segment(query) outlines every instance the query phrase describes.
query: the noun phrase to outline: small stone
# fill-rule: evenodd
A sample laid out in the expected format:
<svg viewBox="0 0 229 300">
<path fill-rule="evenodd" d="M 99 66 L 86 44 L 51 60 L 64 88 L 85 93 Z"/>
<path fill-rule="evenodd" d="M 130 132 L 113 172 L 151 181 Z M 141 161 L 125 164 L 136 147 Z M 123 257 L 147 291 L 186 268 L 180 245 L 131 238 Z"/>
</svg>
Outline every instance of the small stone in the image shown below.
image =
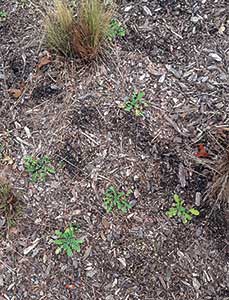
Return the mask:
<svg viewBox="0 0 229 300">
<path fill-rule="evenodd" d="M 196 192 L 195 199 L 195 204 L 196 206 L 200 206 L 201 198 L 201 193 L 200 192 Z"/>
<path fill-rule="evenodd" d="M 86 276 L 91 278 L 98 272 L 95 270 L 91 270 L 87 272 L 86 271 Z"/>
<path fill-rule="evenodd" d="M 136 206 L 137 202 L 138 201 L 134 199 L 130 201 L 129 203 L 133 209 L 134 206 Z"/>
<path fill-rule="evenodd" d="M 191 18 L 191 22 L 196 23 L 198 22 L 200 18 L 195 16 L 194 16 L 192 17 Z"/>
<path fill-rule="evenodd" d="M 137 200 L 138 197 L 139 199 L 140 193 L 138 189 L 135 189 L 134 192 L 134 196 Z"/>
<path fill-rule="evenodd" d="M 224 107 L 224 103 L 220 102 L 221 103 L 218 103 L 215 105 L 218 109 L 222 109 Z"/>
<path fill-rule="evenodd" d="M 138 175 L 134 175 L 134 181 L 136 182 L 140 180 L 138 179 L 140 179 Z"/>
<path fill-rule="evenodd" d="M 140 76 L 139 79 L 141 81 L 143 81 L 145 79 L 146 75 L 144 74 Z"/>
<path fill-rule="evenodd" d="M 77 259 L 74 259 L 72 260 L 73 266 L 75 269 L 78 269 L 79 265 Z"/>
<path fill-rule="evenodd" d="M 184 188 L 186 185 L 186 171 L 184 166 L 181 162 L 179 165 L 179 173 L 178 171 L 179 175 L 179 179 L 182 187 Z"/>
<path fill-rule="evenodd" d="M 152 12 L 151 11 L 147 6 L 143 6 L 143 9 L 146 14 L 150 16 L 152 16 Z"/>
<path fill-rule="evenodd" d="M 2 275 L 0 275 L 0 287 L 3 287 L 4 285 L 4 280 Z"/>
<path fill-rule="evenodd" d="M 198 79 L 203 83 L 207 82 L 209 77 L 207 76 L 203 76 Z"/>
<path fill-rule="evenodd" d="M 3 227 L 6 221 L 4 217 L 1 216 L 0 219 L 0 228 Z"/>
<path fill-rule="evenodd" d="M 201 236 L 203 231 L 201 227 L 198 227 L 196 230 L 196 236 L 197 238 Z"/>
<path fill-rule="evenodd" d="M 159 81 L 159 83 L 163 83 L 165 79 L 166 75 L 165 72 L 164 74 L 160 76 Z"/>
<path fill-rule="evenodd" d="M 60 90 L 60 87 L 54 84 L 51 84 L 50 87 L 52 90 Z"/>
<path fill-rule="evenodd" d="M 215 61 L 220 62 L 222 61 L 222 59 L 218 54 L 214 53 L 210 53 L 209 56 L 210 57 L 214 59 Z"/>
<path fill-rule="evenodd" d="M 195 278 L 193 278 L 193 287 L 197 290 L 199 290 L 201 286 L 200 282 Z"/>
<path fill-rule="evenodd" d="M 116 259 L 121 263 L 124 268 L 126 268 L 126 262 L 125 258 L 121 257 Z"/>
<path fill-rule="evenodd" d="M 106 300 L 115 300 L 113 296 L 114 295 L 108 295 L 107 297 L 106 295 Z"/>
<path fill-rule="evenodd" d="M 167 64 L 166 67 L 167 70 L 171 73 L 177 78 L 180 79 L 182 76 L 182 72 L 173 68 L 172 66 Z"/>
<path fill-rule="evenodd" d="M 188 81 L 189 81 L 192 82 L 190 81 L 195 82 L 197 80 L 198 76 L 196 73 L 194 73 L 188 77 Z"/>
<path fill-rule="evenodd" d="M 225 81 L 229 80 L 228 79 L 228 77 L 225 73 L 221 73 L 219 76 L 220 80 Z"/>
<path fill-rule="evenodd" d="M 132 6 L 128 6 L 123 10 L 126 12 L 130 11 L 132 8 Z"/>
</svg>

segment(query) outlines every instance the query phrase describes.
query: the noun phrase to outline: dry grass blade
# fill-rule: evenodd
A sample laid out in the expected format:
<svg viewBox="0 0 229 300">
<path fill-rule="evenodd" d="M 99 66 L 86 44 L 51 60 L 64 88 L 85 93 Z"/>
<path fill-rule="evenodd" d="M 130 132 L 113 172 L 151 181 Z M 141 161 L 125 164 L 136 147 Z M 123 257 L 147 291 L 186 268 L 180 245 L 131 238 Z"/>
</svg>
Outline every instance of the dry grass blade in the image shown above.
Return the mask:
<svg viewBox="0 0 229 300">
<path fill-rule="evenodd" d="M 221 159 L 217 168 L 218 172 L 214 177 L 213 180 L 213 184 L 210 191 L 210 194 L 216 198 L 217 198 L 217 200 L 229 201 L 229 150 L 228 150 L 224 158 Z"/>
<path fill-rule="evenodd" d="M 46 21 L 46 35 L 48 46 L 62 53 L 67 56 L 71 53 L 71 40 L 73 24 L 74 23 L 73 14 L 71 10 L 65 2 L 61 0 L 55 0 L 54 4 L 55 2 L 54 12 L 49 13 L 49 14 Z"/>
<path fill-rule="evenodd" d="M 10 185 L 2 179 L 0 179 L 0 215 L 5 219 L 6 223 L 9 227 L 14 224 L 14 218 L 17 213 L 18 207 L 18 200 L 13 191 Z"/>
<path fill-rule="evenodd" d="M 106 39 L 110 24 L 113 13 L 113 9 L 107 8 L 101 0 L 83 0 L 79 9 L 78 19 L 75 25 L 73 35 L 72 46 L 75 52 L 79 56 L 84 59 L 92 59 L 101 51 L 103 43 Z"/>
</svg>

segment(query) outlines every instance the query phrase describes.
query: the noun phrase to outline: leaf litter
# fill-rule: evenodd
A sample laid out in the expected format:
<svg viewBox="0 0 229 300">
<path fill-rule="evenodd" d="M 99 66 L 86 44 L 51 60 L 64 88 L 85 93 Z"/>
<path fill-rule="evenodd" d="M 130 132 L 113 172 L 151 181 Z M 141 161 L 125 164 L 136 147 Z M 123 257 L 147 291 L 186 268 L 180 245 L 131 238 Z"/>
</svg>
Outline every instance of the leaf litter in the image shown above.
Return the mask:
<svg viewBox="0 0 229 300">
<path fill-rule="evenodd" d="M 23 9 L 9 2 L 3 4 L 3 9 L 8 12 L 14 11 L 15 18 L 1 23 L 0 29 L 4 68 L 4 80 L 0 80 L 0 102 L 2 106 L 0 132 L 7 145 L 7 155 L 14 159 L 9 168 L 9 178 L 15 187 L 22 191 L 26 208 L 17 225 L 17 233 L 13 240 L 3 240 L 0 250 L 1 256 L 1 272 L 4 284 L 1 291 L 5 298 L 12 298 L 13 294 L 22 299 L 66 299 L 70 297 L 84 299 L 209 299 L 214 298 L 223 300 L 227 297 L 226 262 L 228 247 L 226 228 L 226 212 L 219 208 L 220 202 L 205 196 L 215 174 L 217 157 L 221 158 L 228 144 L 228 113 L 227 58 L 228 47 L 226 39 L 226 3 L 222 1 L 214 4 L 210 1 L 156 1 L 120 2 L 119 13 L 121 22 L 125 25 L 126 35 L 118 41 L 113 56 L 104 63 L 82 68 L 55 58 L 51 68 L 46 68 L 51 62 L 51 58 L 41 54 L 37 65 L 37 53 L 41 46 L 40 26 L 42 18 L 40 12 L 41 0 Z M 69 223 L 78 224 L 85 241 L 85 250 L 74 257 L 74 261 L 63 256 L 56 258 L 52 246 L 46 241 L 53 233 L 54 228 L 65 228 Z M 22 164 L 24 153 L 48 154 L 57 164 L 57 175 L 41 185 L 31 185 L 24 174 Z M 107 216 L 102 205 L 103 193 L 109 185 L 114 185 L 124 191 L 133 190 L 134 207 L 125 216 L 114 213 Z M 168 220 L 165 214 L 169 207 L 169 200 L 175 192 L 191 207 L 197 203 L 201 214 L 187 227 L 173 219 Z M 141 120 L 136 120 L 118 107 L 116 101 L 123 102 L 130 97 L 133 89 L 145 91 L 148 105 Z M 18 58 L 24 52 L 25 63 L 43 70 L 35 75 L 22 64 L 19 69 L 10 70 L 10 58 L 8 54 L 13 51 Z M 13 100 L 5 97 L 9 87 L 20 87 L 22 73 L 26 84 L 26 91 L 16 91 L 17 105 L 12 104 Z M 196 149 L 199 144 L 203 145 L 201 152 Z"/>
</svg>

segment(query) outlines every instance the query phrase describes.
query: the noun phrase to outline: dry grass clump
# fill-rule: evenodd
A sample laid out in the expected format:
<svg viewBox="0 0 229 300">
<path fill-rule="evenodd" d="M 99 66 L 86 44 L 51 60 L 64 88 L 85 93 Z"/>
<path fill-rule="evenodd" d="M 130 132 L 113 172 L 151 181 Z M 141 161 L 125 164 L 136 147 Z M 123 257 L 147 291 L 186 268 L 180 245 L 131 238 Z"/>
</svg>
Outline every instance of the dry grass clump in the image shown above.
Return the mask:
<svg viewBox="0 0 229 300">
<path fill-rule="evenodd" d="M 86 60 L 95 58 L 101 51 L 109 31 L 111 19 L 113 14 L 113 9 L 106 6 L 102 0 L 81 0 L 81 1 L 77 10 L 77 15 L 75 18 L 72 11 L 64 1 L 60 0 L 55 0 L 55 10 L 48 15 L 46 26 L 47 40 L 50 47 L 66 55 L 74 54 L 77 56 Z"/>
<path fill-rule="evenodd" d="M 58 0 L 54 0 L 54 12 L 48 14 L 46 22 L 46 36 L 49 47 L 54 49 L 60 52 L 65 55 L 69 55 L 71 51 L 71 38 L 74 21 L 72 10 L 70 9 L 64 1 Z"/>
<path fill-rule="evenodd" d="M 225 156 L 219 162 L 217 167 L 217 171 L 218 171 L 214 177 L 213 178 L 213 182 L 210 193 L 218 200 L 228 201 L 229 203 L 229 149 L 228 149 Z"/>
<path fill-rule="evenodd" d="M 18 208 L 19 202 L 13 191 L 11 186 L 6 182 L 2 179 L 0 179 L 0 213 L 2 225 L 7 225 L 7 227 L 13 226 L 15 217 L 18 212 Z"/>
</svg>

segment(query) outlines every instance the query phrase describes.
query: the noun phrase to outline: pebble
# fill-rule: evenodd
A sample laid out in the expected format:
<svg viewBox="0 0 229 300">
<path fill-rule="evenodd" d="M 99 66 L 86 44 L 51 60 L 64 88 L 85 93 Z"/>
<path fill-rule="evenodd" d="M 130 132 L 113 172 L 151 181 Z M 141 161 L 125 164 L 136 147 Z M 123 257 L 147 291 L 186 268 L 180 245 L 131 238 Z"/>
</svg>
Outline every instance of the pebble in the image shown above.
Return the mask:
<svg viewBox="0 0 229 300">
<path fill-rule="evenodd" d="M 0 219 L 0 228 L 3 227 L 6 221 L 4 217 L 1 216 Z"/>
<path fill-rule="evenodd" d="M 182 71 L 177 70 L 175 69 L 170 65 L 166 65 L 166 69 L 171 73 L 177 78 L 180 79 L 182 75 Z"/>
<path fill-rule="evenodd" d="M 114 295 L 108 295 L 107 297 L 106 295 L 106 300 L 115 300 L 113 296 Z"/>
<path fill-rule="evenodd" d="M 123 10 L 126 12 L 130 11 L 132 8 L 132 6 L 128 6 Z"/>
<path fill-rule="evenodd" d="M 196 23 L 202 18 L 195 16 L 194 16 L 192 17 L 191 18 L 191 22 Z"/>
<path fill-rule="evenodd" d="M 207 76 L 202 76 L 199 78 L 199 82 L 200 81 L 203 83 L 207 82 L 209 77 Z"/>
<path fill-rule="evenodd" d="M 165 79 L 166 75 L 167 74 L 165 74 L 161 75 L 161 77 L 159 79 L 159 83 L 163 83 Z"/>
<path fill-rule="evenodd" d="M 195 199 L 195 204 L 196 206 L 200 206 L 201 198 L 201 193 L 200 192 L 196 192 Z"/>
<path fill-rule="evenodd" d="M 4 286 L 4 282 L 3 277 L 4 276 L 0 275 L 0 287 L 3 287 Z"/>
<path fill-rule="evenodd" d="M 151 11 L 147 6 L 143 6 L 143 9 L 146 14 L 150 16 L 152 16 L 152 12 Z"/>
<path fill-rule="evenodd" d="M 199 227 L 196 229 L 196 233 L 195 233 L 197 238 L 201 236 L 203 231 L 201 227 Z"/>
<path fill-rule="evenodd" d="M 92 269 L 92 270 L 86 272 L 86 276 L 92 278 L 97 272 L 97 271 Z"/>
<path fill-rule="evenodd" d="M 218 54 L 214 53 L 210 53 L 209 56 L 210 57 L 214 59 L 215 61 L 220 62 L 222 61 L 222 59 Z"/>
<path fill-rule="evenodd" d="M 197 290 L 199 290 L 201 286 L 200 282 L 195 278 L 193 278 L 193 287 Z"/>
<path fill-rule="evenodd" d="M 139 79 L 141 81 L 143 81 L 145 79 L 146 75 L 144 74 L 140 76 Z"/>
</svg>

